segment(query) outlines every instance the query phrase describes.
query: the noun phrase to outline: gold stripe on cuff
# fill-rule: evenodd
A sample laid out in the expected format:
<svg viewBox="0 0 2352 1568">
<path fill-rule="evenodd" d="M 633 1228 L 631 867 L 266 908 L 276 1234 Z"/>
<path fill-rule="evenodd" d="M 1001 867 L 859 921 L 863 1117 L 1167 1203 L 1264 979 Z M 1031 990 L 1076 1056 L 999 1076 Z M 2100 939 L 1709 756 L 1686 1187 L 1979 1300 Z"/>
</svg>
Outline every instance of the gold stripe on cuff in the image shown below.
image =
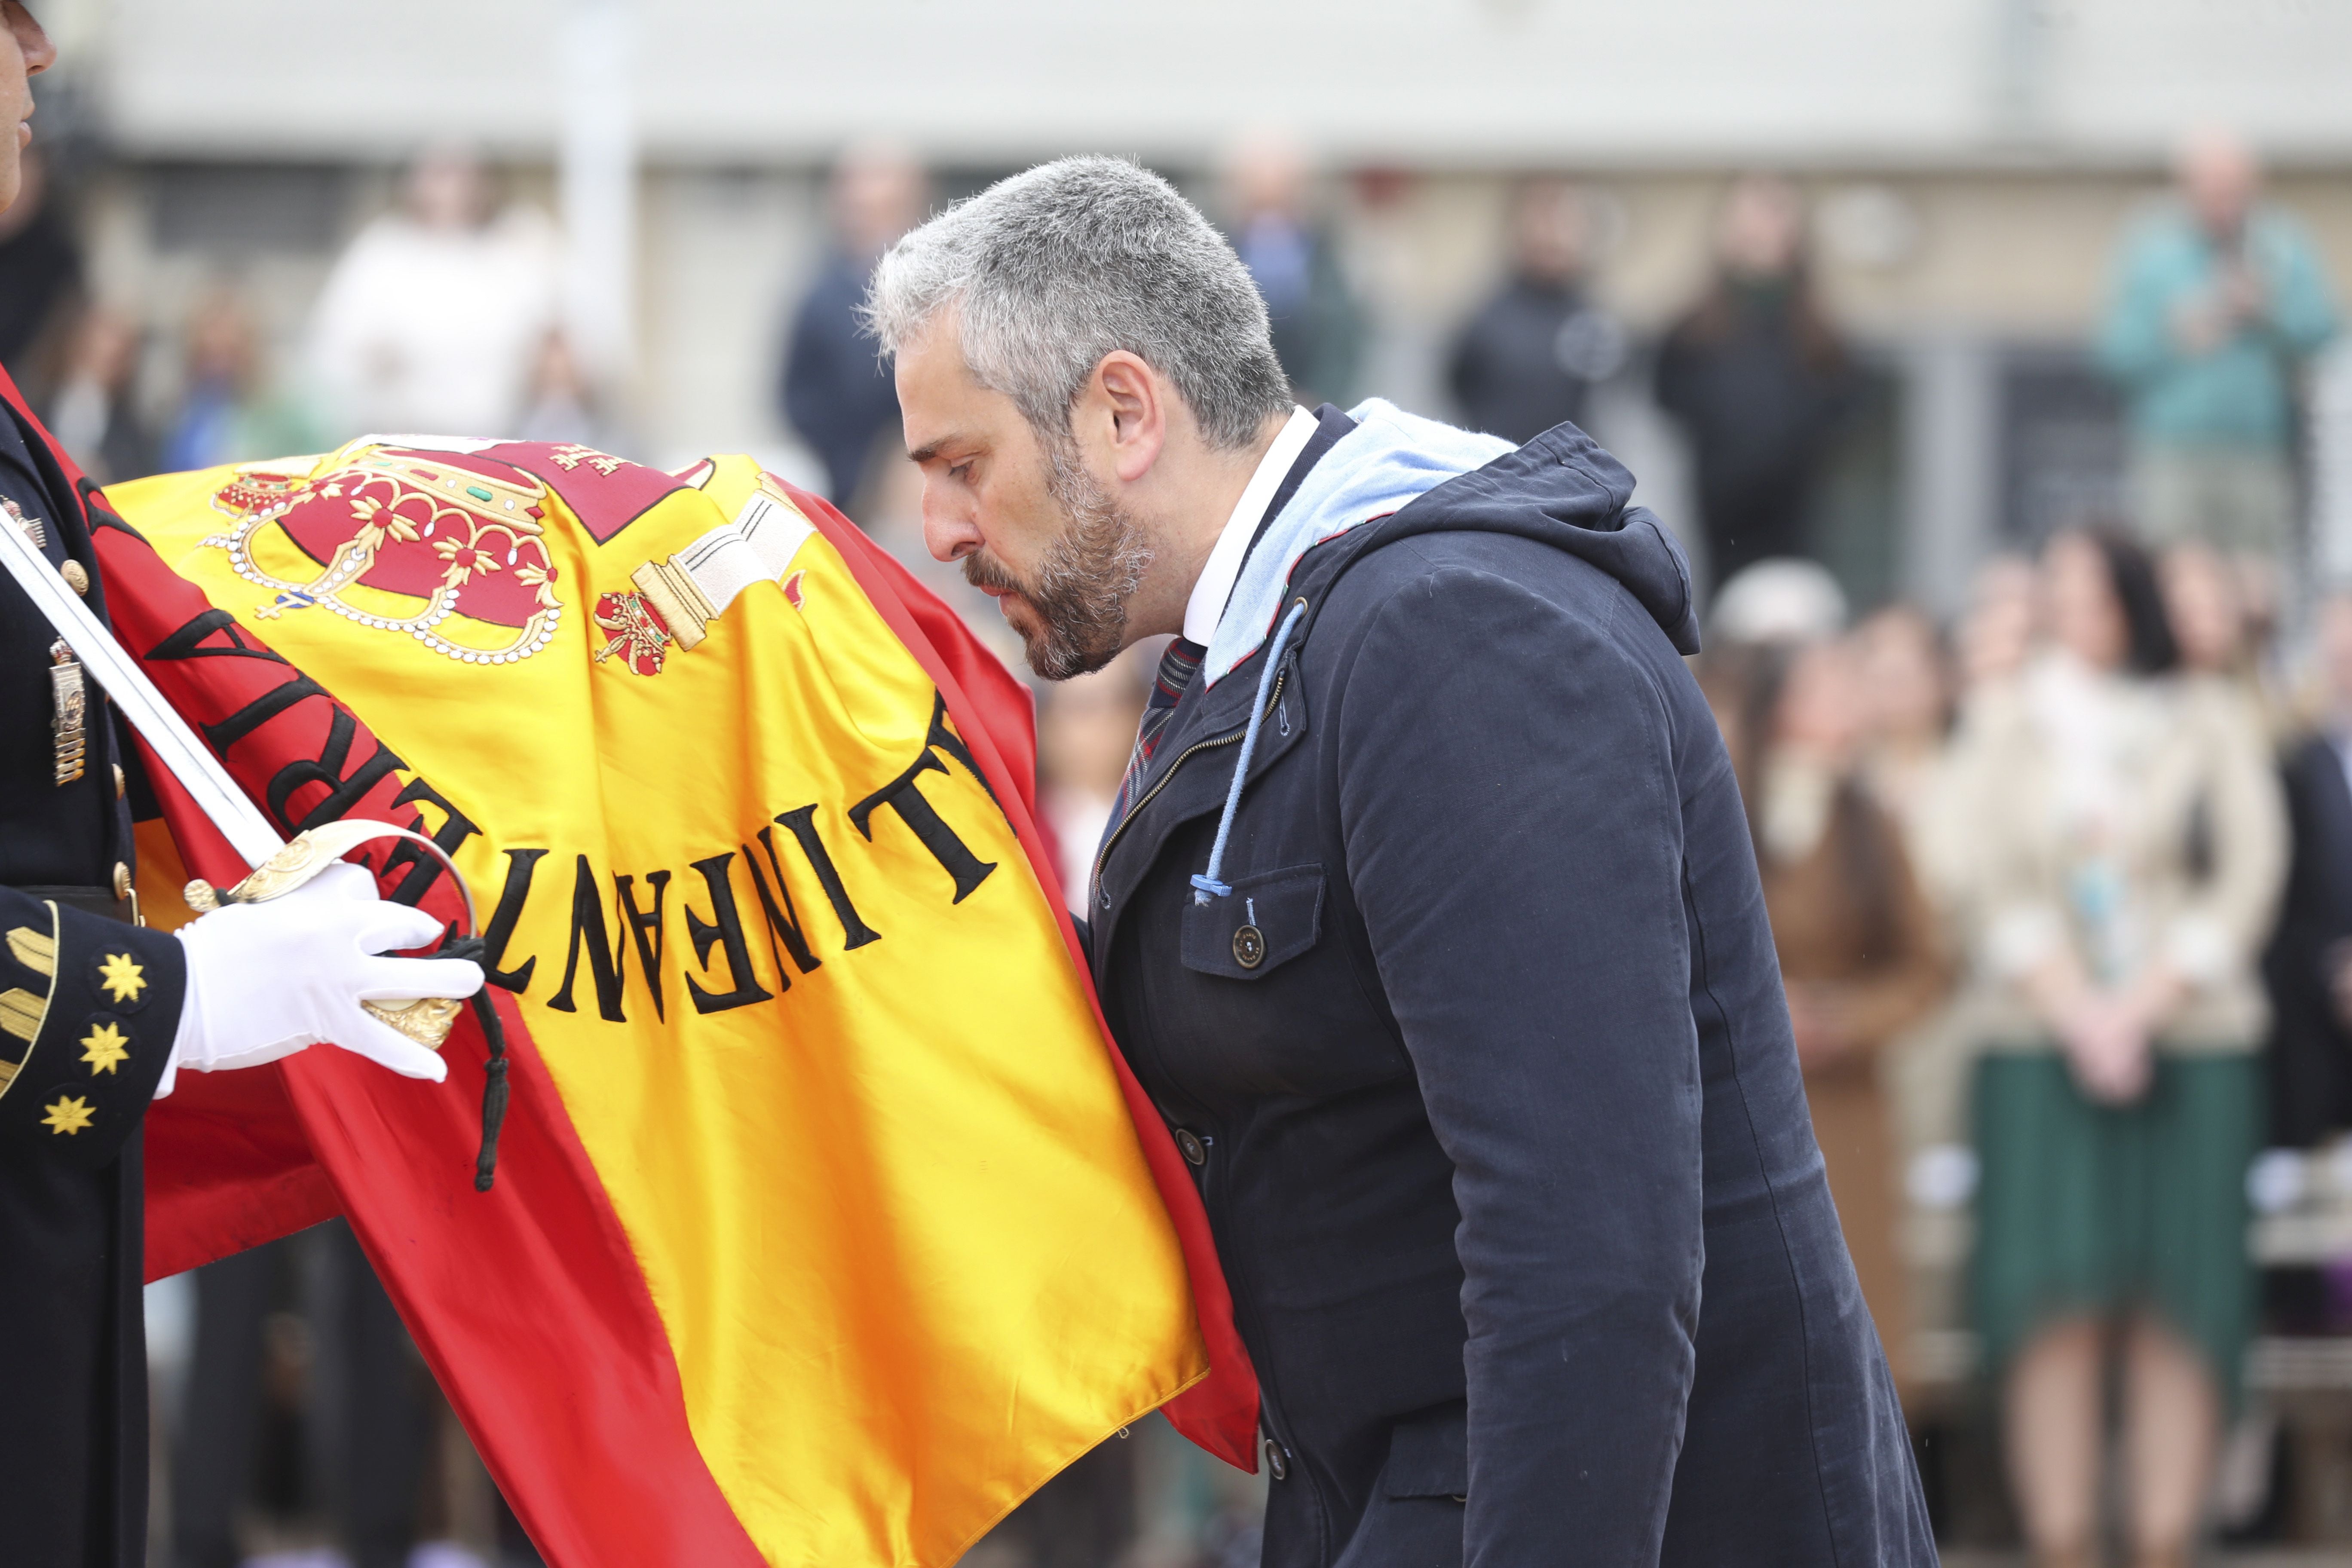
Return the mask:
<svg viewBox="0 0 2352 1568">
<path fill-rule="evenodd" d="M 0 994 L 0 1030 L 28 1043 L 37 1038 L 46 1015 L 46 1004 L 42 998 L 20 988 L 12 988 Z"/>
<path fill-rule="evenodd" d="M 11 953 L 20 964 L 46 977 L 53 977 L 55 973 L 57 942 L 54 937 L 41 933 L 29 927 L 16 927 L 6 932 L 6 944 Z"/>
<path fill-rule="evenodd" d="M 61 916 L 54 900 L 44 900 L 50 915 L 51 930 L 46 937 L 27 927 L 10 931 L 8 941 L 12 952 L 24 963 L 35 967 L 17 945 L 21 935 L 37 952 L 45 943 L 49 962 L 49 988 L 47 995 L 38 998 L 17 987 L 0 994 L 0 1030 L 30 1042 L 37 1040 L 56 996 L 55 956 L 61 938 Z M 4 1096 L 29 1061 L 30 1047 L 25 1055 L 0 1078 L 0 1096 Z"/>
</svg>

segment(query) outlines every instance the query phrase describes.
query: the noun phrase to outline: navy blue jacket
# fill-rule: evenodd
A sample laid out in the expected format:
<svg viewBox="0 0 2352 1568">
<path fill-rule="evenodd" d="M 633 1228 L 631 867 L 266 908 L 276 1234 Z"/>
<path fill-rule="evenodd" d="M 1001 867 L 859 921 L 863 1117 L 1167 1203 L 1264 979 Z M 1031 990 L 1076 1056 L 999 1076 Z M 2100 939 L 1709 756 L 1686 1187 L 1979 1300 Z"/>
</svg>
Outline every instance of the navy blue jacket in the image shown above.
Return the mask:
<svg viewBox="0 0 2352 1568">
<path fill-rule="evenodd" d="M 1137 808 L 1104 845 L 1091 911 L 1091 962 L 1115 1035 L 1194 1166 L 1262 1387 L 1270 1483 L 1267 1565 L 1911 1564 L 1936 1561 L 1900 1408 L 1840 1234 L 1810 1121 L 1746 821 L 1722 741 L 1681 656 L 1697 646 L 1687 569 L 1620 466 L 1570 425 L 1306 554 L 1286 598 L 1309 612 L 1281 667 L 1221 874 L 1232 896 L 1196 904 L 1187 879 L 1204 867 L 1265 651 L 1205 691 L 1196 676 L 1158 747 Z"/>
</svg>

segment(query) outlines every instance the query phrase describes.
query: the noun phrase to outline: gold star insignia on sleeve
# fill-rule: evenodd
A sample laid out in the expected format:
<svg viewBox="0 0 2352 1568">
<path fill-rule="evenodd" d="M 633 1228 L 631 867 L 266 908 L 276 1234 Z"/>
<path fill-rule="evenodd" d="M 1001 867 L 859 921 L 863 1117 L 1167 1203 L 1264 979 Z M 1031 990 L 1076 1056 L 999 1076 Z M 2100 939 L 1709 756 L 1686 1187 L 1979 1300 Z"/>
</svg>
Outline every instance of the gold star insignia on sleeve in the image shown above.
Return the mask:
<svg viewBox="0 0 2352 1568">
<path fill-rule="evenodd" d="M 62 1096 L 45 1109 L 47 1113 L 42 1123 L 58 1134 L 74 1134 L 90 1125 L 94 1116 L 93 1108 L 81 1096 Z"/>
<path fill-rule="evenodd" d="M 107 955 L 100 967 L 100 983 L 116 1003 L 134 1000 L 148 984 L 143 977 L 143 967 L 127 953 Z"/>
<path fill-rule="evenodd" d="M 101 1071 L 113 1074 L 129 1056 L 128 1038 L 117 1026 L 108 1023 L 96 1026 L 79 1042 L 84 1047 L 82 1060 L 89 1064 L 93 1075 Z"/>
</svg>

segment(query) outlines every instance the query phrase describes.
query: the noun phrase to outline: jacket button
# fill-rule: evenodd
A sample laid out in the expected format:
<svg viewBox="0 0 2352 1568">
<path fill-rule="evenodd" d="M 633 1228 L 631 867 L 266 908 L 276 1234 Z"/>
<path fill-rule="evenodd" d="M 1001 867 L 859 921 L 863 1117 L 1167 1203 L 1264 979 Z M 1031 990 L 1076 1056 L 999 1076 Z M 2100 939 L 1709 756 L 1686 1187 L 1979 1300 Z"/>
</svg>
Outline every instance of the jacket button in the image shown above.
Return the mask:
<svg viewBox="0 0 2352 1568">
<path fill-rule="evenodd" d="M 118 861 L 113 868 L 112 886 L 114 896 L 118 902 L 130 897 L 132 887 L 132 875 L 128 865 Z"/>
<path fill-rule="evenodd" d="M 79 562 L 68 559 L 59 568 L 61 576 L 78 595 L 87 595 L 91 582 L 86 570 Z"/>
<path fill-rule="evenodd" d="M 118 800 L 123 798 L 127 790 L 127 782 L 125 773 L 121 764 L 117 763 L 111 765 L 112 777 Z"/>
<path fill-rule="evenodd" d="M 1274 1481 L 1286 1480 L 1287 1471 L 1287 1454 L 1270 1436 L 1264 1440 L 1264 1447 L 1269 1473 Z"/>
<path fill-rule="evenodd" d="M 1232 942 L 1232 950 L 1236 963 L 1245 969 L 1255 969 L 1264 961 L 1266 949 L 1263 932 L 1254 925 L 1246 923 L 1236 930 Z"/>
<path fill-rule="evenodd" d="M 1175 1140 L 1181 1152 L 1189 1163 L 1196 1167 L 1204 1166 L 1207 1156 L 1207 1148 L 1202 1139 L 1190 1130 L 1179 1128 L 1175 1134 Z"/>
</svg>

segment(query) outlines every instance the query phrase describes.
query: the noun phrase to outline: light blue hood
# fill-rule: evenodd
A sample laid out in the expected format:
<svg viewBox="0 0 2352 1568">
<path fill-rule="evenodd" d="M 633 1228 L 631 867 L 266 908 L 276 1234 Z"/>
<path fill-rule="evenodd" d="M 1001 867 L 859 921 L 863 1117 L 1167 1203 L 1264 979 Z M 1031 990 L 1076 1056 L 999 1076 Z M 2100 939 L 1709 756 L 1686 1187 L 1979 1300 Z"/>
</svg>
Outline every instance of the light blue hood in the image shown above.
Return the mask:
<svg viewBox="0 0 2352 1568">
<path fill-rule="evenodd" d="M 1250 552 L 1208 645 L 1203 663 L 1204 689 L 1214 684 L 1258 650 L 1274 629 L 1292 571 L 1306 552 L 1374 519 L 1393 513 L 1435 487 L 1514 450 L 1512 443 L 1405 413 L 1384 400 L 1371 398 L 1350 412 L 1358 426 L 1339 438 L 1317 463 Z"/>
</svg>

